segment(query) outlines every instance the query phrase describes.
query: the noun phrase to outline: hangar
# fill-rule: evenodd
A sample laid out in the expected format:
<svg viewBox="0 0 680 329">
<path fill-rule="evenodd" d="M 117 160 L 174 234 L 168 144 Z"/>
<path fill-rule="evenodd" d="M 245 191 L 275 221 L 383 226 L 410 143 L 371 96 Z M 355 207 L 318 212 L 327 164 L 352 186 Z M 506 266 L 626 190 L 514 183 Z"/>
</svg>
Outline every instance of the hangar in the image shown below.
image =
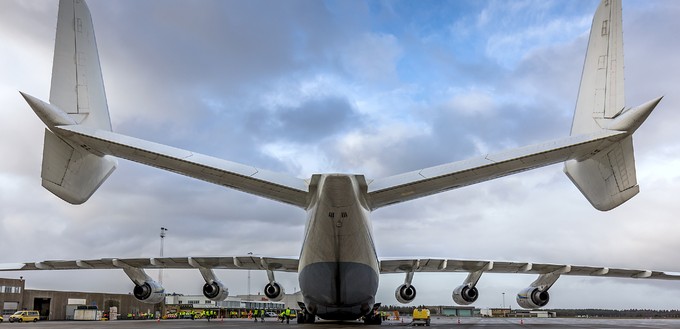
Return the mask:
<svg viewBox="0 0 680 329">
<path fill-rule="evenodd" d="M 25 289 L 25 280 L 21 279 L 0 278 L 0 314 L 7 316 L 12 314 L 18 310 L 36 310 L 40 312 L 42 320 L 63 320 L 72 319 L 74 310 L 79 306 L 95 306 L 101 310 L 107 310 L 115 306 L 120 314 L 154 313 L 159 310 L 159 305 L 153 305 L 140 302 L 130 294 L 123 294 L 41 290 Z"/>
</svg>

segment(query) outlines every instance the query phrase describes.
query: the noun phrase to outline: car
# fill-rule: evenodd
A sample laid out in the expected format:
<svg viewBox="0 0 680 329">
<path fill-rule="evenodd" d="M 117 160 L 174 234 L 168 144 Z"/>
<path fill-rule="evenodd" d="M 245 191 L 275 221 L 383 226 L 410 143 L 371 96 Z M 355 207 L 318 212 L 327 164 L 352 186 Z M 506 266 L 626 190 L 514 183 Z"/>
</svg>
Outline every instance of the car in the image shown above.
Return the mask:
<svg viewBox="0 0 680 329">
<path fill-rule="evenodd" d="M 15 322 L 36 322 L 39 320 L 40 316 L 39 312 L 34 310 L 29 310 L 31 311 L 18 311 L 9 317 L 9 321 L 10 323 Z"/>
</svg>

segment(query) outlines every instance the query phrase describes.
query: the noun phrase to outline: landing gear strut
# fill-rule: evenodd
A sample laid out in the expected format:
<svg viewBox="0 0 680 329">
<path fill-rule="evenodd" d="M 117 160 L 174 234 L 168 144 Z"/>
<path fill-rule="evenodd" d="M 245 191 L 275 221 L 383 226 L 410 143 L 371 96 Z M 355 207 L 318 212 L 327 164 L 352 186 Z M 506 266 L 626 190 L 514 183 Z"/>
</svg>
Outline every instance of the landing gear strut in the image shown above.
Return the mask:
<svg viewBox="0 0 680 329">
<path fill-rule="evenodd" d="M 297 316 L 296 316 L 298 325 L 299 324 L 310 323 L 314 323 L 316 318 L 314 314 L 309 313 L 306 308 L 304 303 L 300 302 L 298 302 L 299 307 L 300 306 L 301 310 L 297 312 Z"/>
<path fill-rule="evenodd" d="M 369 325 L 381 325 L 382 321 L 382 319 L 378 311 L 379 307 L 380 309 L 381 303 L 376 303 L 368 314 L 364 316 L 364 324 Z"/>
</svg>

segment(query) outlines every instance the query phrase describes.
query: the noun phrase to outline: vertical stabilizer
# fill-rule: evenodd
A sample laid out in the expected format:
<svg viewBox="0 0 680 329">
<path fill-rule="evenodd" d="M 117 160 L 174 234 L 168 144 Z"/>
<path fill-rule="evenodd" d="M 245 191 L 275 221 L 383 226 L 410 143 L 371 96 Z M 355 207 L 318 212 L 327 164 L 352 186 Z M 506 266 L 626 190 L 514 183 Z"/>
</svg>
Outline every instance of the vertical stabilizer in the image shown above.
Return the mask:
<svg viewBox="0 0 680 329">
<path fill-rule="evenodd" d="M 594 16 L 585 60 L 582 75 L 571 133 L 575 135 L 593 132 L 601 129 L 595 119 L 612 119 L 624 109 L 624 83 L 622 15 L 621 0 L 602 0 Z"/>
<path fill-rule="evenodd" d="M 632 134 L 651 111 L 660 99 L 636 108 L 624 112 L 624 87 L 622 13 L 621 0 L 601 0 L 593 19 L 571 131 L 571 135 L 587 134 L 605 129 L 609 129 L 628 132 L 629 136 L 605 149 L 594 152 L 588 158 L 566 161 L 564 172 L 596 209 L 604 211 L 612 209 L 627 201 L 640 191 L 637 183 Z"/>
<path fill-rule="evenodd" d="M 92 21 L 88 7 L 83 0 L 60 0 L 59 7 L 50 96 L 50 103 L 67 113 L 78 123 L 94 128 L 112 131 L 95 37 Z"/>
<path fill-rule="evenodd" d="M 73 204 L 80 204 L 86 201 L 115 169 L 118 161 L 110 157 L 94 154 L 84 146 L 56 132 L 55 126 L 82 125 L 101 130 L 112 131 L 91 16 L 88 8 L 84 0 L 60 0 L 59 7 L 50 96 L 49 104 L 22 92 L 23 97 L 48 128 L 45 132 L 41 178 L 44 187 L 60 198 Z"/>
</svg>

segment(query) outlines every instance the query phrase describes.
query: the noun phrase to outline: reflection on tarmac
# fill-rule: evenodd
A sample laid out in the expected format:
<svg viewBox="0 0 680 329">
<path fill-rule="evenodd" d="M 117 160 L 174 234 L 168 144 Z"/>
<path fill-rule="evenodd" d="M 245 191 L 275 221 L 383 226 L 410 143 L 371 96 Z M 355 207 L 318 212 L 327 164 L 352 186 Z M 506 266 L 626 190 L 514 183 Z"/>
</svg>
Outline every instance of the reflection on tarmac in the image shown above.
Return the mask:
<svg viewBox="0 0 680 329">
<path fill-rule="evenodd" d="M 364 327 L 363 322 L 331 322 L 322 321 L 316 324 L 299 325 L 293 322 L 287 325 L 274 320 L 256 323 L 245 319 L 220 319 L 209 322 L 205 320 L 164 320 L 159 322 L 148 320 L 126 320 L 105 322 L 101 321 L 94 322 L 86 321 L 48 321 L 26 324 L 14 324 L 4 323 L 0 324 L 0 329 L 13 327 L 30 328 L 115 328 L 119 329 L 156 328 L 170 329 L 191 328 L 267 328 L 286 326 L 327 329 L 354 328 Z M 625 328 L 680 328 L 680 320 L 662 319 L 589 319 L 584 318 L 572 319 L 559 318 L 551 319 L 543 319 L 531 318 L 527 319 L 513 318 L 460 318 L 460 324 L 457 318 L 438 317 L 432 319 L 432 327 L 445 328 L 507 328 L 511 327 L 520 328 Z M 388 321 L 383 323 L 383 326 L 402 327 L 410 327 L 409 320 L 405 318 L 404 322 Z M 366 326 L 367 329 L 375 326 Z"/>
</svg>

